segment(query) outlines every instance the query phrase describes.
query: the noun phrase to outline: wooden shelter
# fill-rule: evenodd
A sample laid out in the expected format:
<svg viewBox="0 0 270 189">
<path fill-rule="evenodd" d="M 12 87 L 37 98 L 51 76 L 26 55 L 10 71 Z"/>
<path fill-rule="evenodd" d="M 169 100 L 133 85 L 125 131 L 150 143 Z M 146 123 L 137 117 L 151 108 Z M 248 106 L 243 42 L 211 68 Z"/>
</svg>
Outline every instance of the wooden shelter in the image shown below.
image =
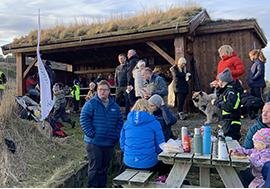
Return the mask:
<svg viewBox="0 0 270 189">
<path fill-rule="evenodd" d="M 140 58 L 147 60 L 147 66 L 153 68 L 157 65 L 162 66 L 164 72 L 181 57 L 185 57 L 188 61 L 187 68 L 193 75 L 194 67 L 188 62 L 195 61 L 201 88 L 204 91 L 210 93 L 209 83 L 214 80 L 217 70 L 217 65 L 220 60 L 218 52 L 218 48 L 225 44 L 231 45 L 233 49 L 237 52 L 237 55 L 243 62 L 247 71 L 239 78 L 243 81 L 244 87 L 248 86 L 245 83 L 251 63 L 248 55 L 249 51 L 255 48 L 264 48 L 267 44 L 267 40 L 255 19 L 250 19 L 221 22 L 212 22 L 206 10 L 204 9 L 189 21 L 178 23 L 172 27 L 166 27 L 144 30 L 139 30 L 124 34 L 115 34 L 112 32 L 105 36 L 76 37 L 60 40 L 50 43 L 40 45 L 40 52 L 42 59 L 64 63 L 72 66 L 72 72 L 61 73 L 57 74 L 57 81 L 65 83 L 70 82 L 78 75 L 84 75 L 87 79 L 91 78 L 92 74 L 101 73 L 109 74 L 115 72 L 115 68 L 119 64 L 117 56 L 121 53 L 126 53 L 130 49 L 135 49 Z M 36 62 L 36 46 L 28 44 L 15 45 L 9 44 L 1 47 L 4 54 L 13 53 L 17 59 L 17 95 L 23 95 L 25 92 L 25 79 L 28 72 Z M 198 89 L 194 77 L 189 82 L 190 92 L 186 100 L 185 110 L 189 112 L 193 110 L 193 104 L 191 100 L 192 92 Z M 33 62 L 27 67 L 25 64 L 25 57 L 31 57 L 35 58 Z"/>
</svg>

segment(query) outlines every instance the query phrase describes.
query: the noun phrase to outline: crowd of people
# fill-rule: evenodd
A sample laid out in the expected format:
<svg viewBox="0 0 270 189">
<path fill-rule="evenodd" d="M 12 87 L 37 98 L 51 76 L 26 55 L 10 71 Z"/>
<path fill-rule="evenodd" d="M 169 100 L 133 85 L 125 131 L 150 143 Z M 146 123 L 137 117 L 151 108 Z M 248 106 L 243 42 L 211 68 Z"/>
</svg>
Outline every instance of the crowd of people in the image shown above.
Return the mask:
<svg viewBox="0 0 270 189">
<path fill-rule="evenodd" d="M 78 105 L 80 100 L 80 87 L 86 87 L 86 80 L 81 76 L 79 80 L 75 79 L 70 90 L 72 97 L 74 111 L 80 114 L 80 122 L 86 144 L 87 157 L 89 161 L 88 168 L 88 187 L 106 187 L 107 181 L 107 173 L 113 153 L 114 146 L 119 140 L 123 158 L 122 164 L 124 168 L 158 171 L 160 176 L 169 173 L 170 167 L 158 161 L 157 156 L 161 153 L 160 144 L 174 138 L 171 128 L 177 121 L 177 117 L 168 107 L 168 85 L 172 85 L 173 92 L 177 98 L 177 114 L 180 120 L 187 119 L 184 113 L 184 103 L 189 91 L 189 81 L 193 75 L 187 71 L 187 61 L 184 57 L 180 57 L 176 64 L 169 68 L 165 76 L 161 67 L 157 66 L 152 70 L 143 59 L 141 61 L 135 49 L 130 49 L 127 54 L 119 54 L 118 59 L 120 64 L 116 68 L 115 73 L 108 76 L 108 81 L 104 79 L 101 73 L 96 78 L 92 75 L 89 85 L 89 91 L 85 99 L 86 101 L 80 113 Z M 245 139 L 244 146 L 236 149 L 237 152 L 245 154 L 250 160 L 253 167 L 239 173 L 241 180 L 245 186 L 257 187 L 268 186 L 270 181 L 268 170 L 270 164 L 266 163 L 270 160 L 268 149 L 270 145 L 269 139 L 270 133 L 270 104 L 269 99 L 270 91 L 267 95 L 266 104 L 263 95 L 263 91 L 266 86 L 264 77 L 266 59 L 261 50 L 257 49 L 250 51 L 249 56 L 252 63 L 249 70 L 247 81 L 250 91 L 244 90 L 239 77 L 244 74 L 245 68 L 241 59 L 236 56 L 236 52 L 228 45 L 223 45 L 218 50 L 221 60 L 218 65 L 216 79 L 212 84 L 217 84 L 212 89 L 218 97 L 210 102 L 219 109 L 218 115 L 225 135 L 237 140 L 241 138 L 241 106 L 243 98 L 252 104 L 247 108 L 247 112 L 253 112 L 252 118 L 258 117 L 258 123 L 250 128 Z M 48 60 L 44 63 L 52 85 L 51 90 L 55 101 L 53 118 L 57 123 L 59 118 L 68 123 L 74 128 L 76 123 L 66 115 L 65 108 L 66 101 L 64 92 L 56 81 L 56 76 Z M 36 87 L 39 83 L 37 74 L 30 71 L 25 82 L 26 92 L 38 98 L 39 92 Z M 4 74 L 0 71 L 0 93 L 2 90 L 1 86 L 6 82 Z M 110 94 L 113 84 L 117 90 L 115 98 Z M 120 107 L 122 101 L 125 105 L 125 112 L 122 113 Z M 262 114 L 257 117 L 258 109 L 262 109 Z M 264 155 L 264 162 L 256 157 Z"/>
</svg>

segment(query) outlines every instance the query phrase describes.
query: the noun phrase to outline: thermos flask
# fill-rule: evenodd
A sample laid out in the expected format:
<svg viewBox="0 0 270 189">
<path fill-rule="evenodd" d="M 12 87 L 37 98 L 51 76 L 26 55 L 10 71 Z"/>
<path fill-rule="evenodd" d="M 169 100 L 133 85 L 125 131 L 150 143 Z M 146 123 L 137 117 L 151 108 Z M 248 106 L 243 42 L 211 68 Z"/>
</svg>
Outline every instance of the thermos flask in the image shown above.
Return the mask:
<svg viewBox="0 0 270 189">
<path fill-rule="evenodd" d="M 204 130 L 203 145 L 203 154 L 211 154 L 211 127 L 209 126 L 204 126 Z"/>
<path fill-rule="evenodd" d="M 227 150 L 226 145 L 225 138 L 220 136 L 219 138 L 218 147 L 218 158 L 221 159 L 226 159 L 227 155 Z"/>
<path fill-rule="evenodd" d="M 181 129 L 181 138 L 182 146 L 184 146 L 184 136 L 188 134 L 187 131 L 187 127 L 184 127 L 184 125 Z"/>
<path fill-rule="evenodd" d="M 193 140 L 194 150 L 195 155 L 202 155 L 203 151 L 202 140 L 201 129 L 199 128 L 195 128 L 194 131 L 194 136 Z"/>
</svg>

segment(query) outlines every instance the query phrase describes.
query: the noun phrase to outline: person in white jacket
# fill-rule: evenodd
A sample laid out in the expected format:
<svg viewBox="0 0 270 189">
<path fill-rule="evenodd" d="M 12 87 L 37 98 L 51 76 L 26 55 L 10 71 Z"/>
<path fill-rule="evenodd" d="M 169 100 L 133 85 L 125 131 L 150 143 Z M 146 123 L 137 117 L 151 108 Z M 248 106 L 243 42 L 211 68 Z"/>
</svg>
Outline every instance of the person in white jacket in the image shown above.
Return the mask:
<svg viewBox="0 0 270 189">
<path fill-rule="evenodd" d="M 141 72 L 141 70 L 145 68 L 146 64 L 145 61 L 141 60 L 136 64 L 135 68 L 134 68 L 132 73 L 133 73 L 134 82 L 135 92 L 135 96 L 138 98 L 143 98 L 144 95 L 143 94 L 142 90 L 145 86 L 146 82 L 143 78 Z"/>
</svg>

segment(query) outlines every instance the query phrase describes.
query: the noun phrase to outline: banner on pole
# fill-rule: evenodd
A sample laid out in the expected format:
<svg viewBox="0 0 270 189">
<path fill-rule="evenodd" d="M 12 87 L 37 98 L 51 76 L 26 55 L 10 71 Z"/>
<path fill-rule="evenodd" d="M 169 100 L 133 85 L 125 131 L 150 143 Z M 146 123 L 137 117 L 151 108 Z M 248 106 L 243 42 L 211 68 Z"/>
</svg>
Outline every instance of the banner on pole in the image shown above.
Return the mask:
<svg viewBox="0 0 270 189">
<path fill-rule="evenodd" d="M 45 68 L 42 60 L 40 56 L 39 50 L 40 38 L 40 33 L 41 29 L 40 24 L 40 11 L 39 9 L 38 16 L 38 38 L 37 51 L 38 69 L 40 84 L 40 92 L 41 108 L 42 120 L 44 120 L 49 114 L 54 104 L 54 100 L 52 100 L 51 89 L 51 85 L 50 80 L 48 76 L 48 74 Z"/>
</svg>

